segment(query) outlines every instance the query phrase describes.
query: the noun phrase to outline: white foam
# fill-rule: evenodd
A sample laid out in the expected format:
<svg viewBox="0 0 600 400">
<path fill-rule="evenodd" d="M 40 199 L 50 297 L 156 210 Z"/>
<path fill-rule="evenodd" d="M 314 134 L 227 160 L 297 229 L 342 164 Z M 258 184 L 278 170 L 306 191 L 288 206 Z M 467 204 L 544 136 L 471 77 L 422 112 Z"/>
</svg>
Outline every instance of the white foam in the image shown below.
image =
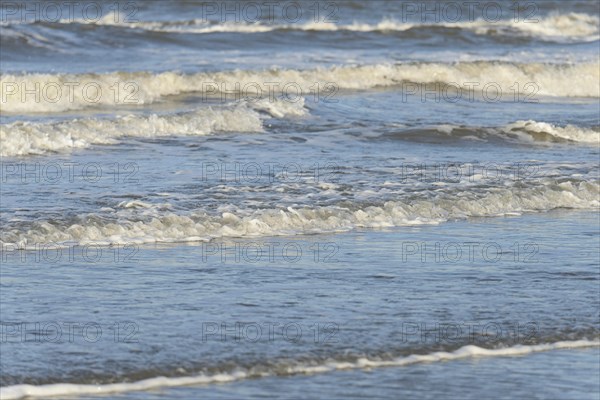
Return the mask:
<svg viewBox="0 0 600 400">
<path fill-rule="evenodd" d="M 332 83 L 341 89 L 360 90 L 398 85 L 403 82 L 426 83 L 443 83 L 477 91 L 492 83 L 498 84 L 505 95 L 514 96 L 515 82 L 523 93 L 529 95 L 535 89 L 534 95 L 561 96 L 600 97 L 600 63 L 562 64 L 481 62 L 381 64 L 358 66 L 349 65 L 304 70 L 288 69 L 274 69 L 258 71 L 240 70 L 213 73 L 181 74 L 173 72 L 154 74 L 142 72 L 131 73 L 83 74 L 76 75 L 58 74 L 1 75 L 0 87 L 7 92 L 2 94 L 2 109 L 4 113 L 17 113 L 58 112 L 81 109 L 86 107 L 115 106 L 152 103 L 166 96 L 195 92 L 213 93 L 215 85 L 228 91 L 241 91 L 246 96 L 257 93 L 267 96 L 271 83 L 279 83 L 279 88 L 272 89 L 277 93 L 289 84 L 300 87 L 303 95 L 314 95 L 317 82 L 322 92 L 326 92 L 326 83 Z M 28 95 L 23 102 L 24 87 L 30 90 L 38 85 L 40 89 L 40 101 L 35 101 L 32 95 Z M 74 82 L 79 85 L 71 90 L 68 82 Z M 56 87 L 60 88 L 62 96 L 56 96 Z M 134 87 L 138 89 L 133 97 L 129 98 Z M 114 85 L 118 83 L 121 88 L 117 93 Z M 94 103 L 89 98 L 95 99 L 98 92 L 100 96 Z M 537 88 L 525 86 L 533 82 Z M 127 83 L 134 84 L 125 89 Z"/>
<path fill-rule="evenodd" d="M 209 107 L 190 112 L 171 115 L 130 115 L 109 119 L 88 118 L 71 120 L 55 123 L 18 122 L 0 126 L 0 138 L 2 142 L 0 156 L 20 156 L 68 150 L 78 148 L 85 148 L 95 144 L 114 144 L 122 137 L 139 137 L 180 136 L 189 135 L 200 136 L 223 132 L 263 132 L 263 117 L 258 111 L 264 111 L 277 118 L 302 115 L 306 112 L 304 101 L 288 102 L 282 100 L 272 101 L 266 99 L 251 104 L 244 102 L 229 106 L 219 107 Z"/>
<path fill-rule="evenodd" d="M 215 238 L 232 237 L 249 237 L 339 232 L 360 228 L 379 228 L 428 224 L 437 224 L 450 220 L 474 217 L 488 217 L 535 211 L 545 211 L 557 208 L 591 209 L 600 207 L 600 184 L 596 182 L 557 182 L 549 180 L 542 184 L 524 188 L 506 187 L 491 189 L 484 193 L 466 190 L 450 197 L 441 195 L 407 201 L 389 201 L 380 206 L 364 206 L 360 204 L 333 206 L 258 210 L 231 210 L 220 215 L 208 215 L 202 209 L 183 214 L 174 213 L 161 207 L 145 208 L 126 208 L 110 214 L 110 219 L 94 214 L 81 216 L 82 223 L 66 225 L 55 222 L 39 222 L 25 229 L 5 227 L 2 233 L 2 242 L 8 246 L 24 249 L 33 248 L 37 245 L 58 246 L 62 243 L 96 244 L 101 245 L 139 243 L 208 241 Z"/>
<path fill-rule="evenodd" d="M 304 363 L 287 365 L 277 365 L 262 371 L 254 371 L 250 369 L 240 369 L 234 372 L 171 378 L 163 377 L 157 377 L 134 382 L 94 385 L 61 383 L 36 386 L 32 385 L 17 385 L 0 388 L 0 398 L 10 400 L 31 397 L 103 395 L 164 388 L 232 382 L 246 379 L 279 375 L 308 375 L 328 373 L 340 370 L 354 370 L 368 368 L 397 367 L 404 367 L 416 364 L 458 360 L 482 357 L 501 357 L 522 356 L 534 353 L 558 350 L 587 348 L 600 346 L 600 340 L 578 340 L 532 345 L 517 345 L 512 347 L 492 349 L 487 349 L 472 345 L 468 345 L 451 352 L 436 352 L 428 354 L 415 354 L 388 360 L 375 360 L 367 358 L 360 358 L 354 361 L 347 361 L 331 360 L 321 363 Z"/>
</svg>

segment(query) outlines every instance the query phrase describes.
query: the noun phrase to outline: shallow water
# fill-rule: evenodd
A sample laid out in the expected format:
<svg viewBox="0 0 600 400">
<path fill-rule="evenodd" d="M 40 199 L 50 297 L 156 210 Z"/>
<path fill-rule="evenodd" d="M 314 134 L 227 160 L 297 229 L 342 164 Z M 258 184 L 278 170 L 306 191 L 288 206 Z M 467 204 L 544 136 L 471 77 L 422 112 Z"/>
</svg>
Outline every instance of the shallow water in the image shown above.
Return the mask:
<svg viewBox="0 0 600 400">
<path fill-rule="evenodd" d="M 172 2 L 116 3 L 122 12 L 115 14 L 111 3 L 87 3 L 74 9 L 75 17 L 87 6 L 100 6 L 103 17 L 25 20 L 18 9 L 2 8 L 0 28 L 2 108 L 0 129 L 2 164 L 1 384 L 2 398 L 105 395 L 126 398 L 441 398 L 598 398 L 599 316 L 599 186 L 600 96 L 598 4 L 590 1 L 532 3 L 520 7 L 517 22 L 510 2 L 498 2 L 504 14 L 494 23 L 479 7 L 459 21 L 430 20 L 410 3 L 390 1 L 297 2 L 304 13 L 298 22 L 283 14 L 252 20 L 247 2 L 234 2 L 239 20 L 194 1 Z M 82 87 L 96 87 L 99 101 L 92 102 Z M 425 2 L 443 10 L 449 3 Z"/>
</svg>

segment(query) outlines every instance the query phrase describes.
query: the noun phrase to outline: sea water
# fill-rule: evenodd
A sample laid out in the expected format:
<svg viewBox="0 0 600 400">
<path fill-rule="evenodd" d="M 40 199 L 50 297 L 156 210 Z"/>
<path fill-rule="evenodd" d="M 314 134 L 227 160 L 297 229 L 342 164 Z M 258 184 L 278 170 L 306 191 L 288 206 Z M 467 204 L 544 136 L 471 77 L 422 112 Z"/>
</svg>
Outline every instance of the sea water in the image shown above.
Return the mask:
<svg viewBox="0 0 600 400">
<path fill-rule="evenodd" d="M 473 398 L 597 399 L 599 395 L 599 161 L 600 128 L 599 7 L 596 1 L 551 1 L 482 3 L 385 1 L 179 2 L 155 1 L 54 3 L 26 1 L 2 4 L 0 25 L 2 198 L 1 337 L 1 398 L 41 397 L 196 398 Z"/>
</svg>

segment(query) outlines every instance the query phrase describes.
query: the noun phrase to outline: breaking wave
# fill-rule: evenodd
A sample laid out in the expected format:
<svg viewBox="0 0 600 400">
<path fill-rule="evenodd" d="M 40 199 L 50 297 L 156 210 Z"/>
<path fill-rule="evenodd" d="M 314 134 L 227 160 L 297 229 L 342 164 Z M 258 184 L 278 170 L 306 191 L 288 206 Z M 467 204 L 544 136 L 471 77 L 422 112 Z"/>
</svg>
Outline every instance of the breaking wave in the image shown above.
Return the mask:
<svg viewBox="0 0 600 400">
<path fill-rule="evenodd" d="M 166 96 L 198 92 L 215 95 L 221 92 L 236 92 L 249 95 L 267 96 L 271 91 L 285 95 L 297 95 L 300 90 L 303 95 L 315 95 L 319 89 L 321 96 L 329 96 L 327 84 L 339 89 L 358 90 L 395 86 L 405 82 L 424 84 L 440 83 L 473 90 L 480 90 L 488 84 L 497 84 L 506 95 L 513 95 L 517 82 L 524 95 L 532 94 L 526 84 L 535 83 L 537 96 L 600 97 L 600 67 L 599 63 L 560 64 L 489 62 L 479 62 L 381 64 L 358 66 L 348 65 L 304 70 L 288 69 L 274 69 L 258 71 L 243 70 L 209 73 L 184 74 L 169 72 L 155 74 L 143 72 L 131 73 L 119 72 L 103 74 L 48 74 L 2 75 L 0 81 L 3 113 L 48 113 L 102 106 L 136 105 L 152 103 Z M 40 101 L 31 101 L 33 94 L 26 94 L 25 90 L 36 90 Z"/>
<path fill-rule="evenodd" d="M 128 22 L 126 17 L 117 18 L 111 13 L 98 20 L 62 20 L 61 23 L 71 23 L 113 26 L 157 32 L 206 34 L 213 33 L 260 33 L 283 30 L 316 31 L 389 32 L 398 32 L 439 27 L 468 30 L 478 35 L 492 35 L 533 37 L 550 41 L 593 41 L 599 39 L 599 21 L 597 17 L 588 14 L 571 12 L 564 14 L 552 13 L 540 18 L 533 18 L 529 20 L 521 20 L 507 19 L 496 21 L 488 21 L 481 19 L 469 21 L 426 23 L 402 22 L 389 18 L 375 24 L 361 23 L 355 22 L 351 24 L 338 24 L 331 22 L 308 22 L 292 24 L 274 24 L 239 22 L 214 22 L 203 19 L 196 19 L 184 21 L 150 21 Z"/>
<path fill-rule="evenodd" d="M 18 122 L 0 126 L 0 138 L 2 142 L 0 156 L 20 156 L 62 151 L 87 147 L 97 144 L 118 144 L 118 139 L 126 137 L 140 137 L 181 136 L 187 135 L 202 136 L 222 132 L 262 132 L 265 115 L 262 111 L 273 117 L 280 118 L 303 115 L 306 111 L 303 99 L 297 102 L 271 101 L 265 99 L 251 104 L 245 102 L 223 107 L 209 107 L 190 112 L 168 115 L 129 115 L 111 119 L 85 118 L 52 123 Z"/>
<path fill-rule="evenodd" d="M 553 180 L 547 180 L 534 186 L 487 189 L 482 192 L 469 190 L 456 193 L 428 195 L 419 199 L 390 201 L 380 205 L 353 203 L 342 203 L 335 206 L 301 207 L 282 209 L 266 209 L 255 211 L 242 210 L 226 212 L 221 215 L 210 215 L 201 210 L 196 210 L 186 214 L 177 214 L 164 207 L 127 207 L 117 210 L 112 209 L 109 215 L 95 214 L 77 216 L 70 220 L 39 221 L 27 226 L 19 225 L 12 229 L 6 225 L 2 235 L 2 242 L 15 248 L 26 249 L 41 245 L 60 246 L 65 243 L 95 244 L 102 245 L 139 243 L 207 241 L 215 238 L 232 237 L 250 237 L 342 232 L 360 228 L 380 228 L 426 224 L 438 224 L 446 221 L 474 217 L 487 217 L 518 214 L 525 212 L 547 211 L 558 208 L 585 209 L 600 207 L 600 184 L 596 182 L 571 180 L 559 183 Z"/>
</svg>

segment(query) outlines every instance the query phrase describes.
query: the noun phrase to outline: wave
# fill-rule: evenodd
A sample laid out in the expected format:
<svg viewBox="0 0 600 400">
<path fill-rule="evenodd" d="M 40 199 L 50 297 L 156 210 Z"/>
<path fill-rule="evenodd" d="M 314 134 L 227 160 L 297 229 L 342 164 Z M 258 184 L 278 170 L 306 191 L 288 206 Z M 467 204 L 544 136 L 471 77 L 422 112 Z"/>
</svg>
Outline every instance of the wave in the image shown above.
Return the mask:
<svg viewBox="0 0 600 400">
<path fill-rule="evenodd" d="M 553 180 L 547 180 L 536 186 L 489 188 L 482 192 L 472 190 L 455 193 L 437 193 L 407 200 L 389 201 L 377 206 L 366 203 L 342 203 L 333 206 L 309 207 L 289 207 L 285 209 L 241 210 L 232 210 L 221 215 L 209 215 L 202 210 L 197 210 L 184 214 L 172 213 L 168 207 L 127 207 L 118 210 L 110 209 L 109 215 L 97 214 L 81 215 L 69 220 L 36 221 L 26 226 L 22 223 L 13 229 L 5 225 L 0 242 L 14 249 L 33 249 L 37 246 L 59 247 L 69 243 L 105 245 L 206 241 L 217 238 L 232 237 L 257 237 L 342 232 L 360 228 L 381 228 L 427 224 L 438 224 L 450 220 L 520 214 L 524 212 L 547 211 L 558 208 L 583 209 L 599 208 L 600 204 L 600 182 L 570 180 L 559 183 Z"/>
<path fill-rule="evenodd" d="M 63 151 L 99 144 L 116 144 L 120 138 L 127 137 L 192 136 L 202 136 L 222 132 L 238 132 L 247 133 L 263 131 L 263 119 L 268 115 L 278 118 L 290 116 L 300 116 L 305 114 L 304 101 L 288 102 L 283 100 L 269 101 L 265 99 L 253 103 L 241 102 L 235 105 L 219 107 L 212 107 L 171 115 L 130 115 L 109 119 L 88 118 L 49 123 L 18 122 L 0 126 L 0 138 L 2 142 L 0 156 L 21 156 Z"/>
<path fill-rule="evenodd" d="M 4 52 L 9 56 L 13 54 L 21 57 L 30 50 L 50 54 L 70 54 L 76 48 L 81 47 L 79 30 L 87 36 L 94 27 L 102 28 L 102 32 L 98 32 L 96 45 L 113 48 L 115 37 L 122 37 L 127 34 L 126 30 L 147 36 L 142 40 L 151 41 L 173 40 L 171 35 L 182 34 L 230 34 L 251 35 L 271 32 L 277 35 L 288 33 L 303 32 L 310 34 L 318 34 L 321 41 L 338 40 L 350 41 L 357 40 L 357 34 L 390 35 L 399 40 L 423 40 L 427 38 L 436 38 L 445 44 L 453 38 L 462 42 L 466 41 L 470 43 L 485 40 L 491 40 L 503 45 L 510 41 L 517 43 L 530 40 L 560 43 L 576 43 L 596 41 L 600 39 L 598 17 L 582 13 L 550 14 L 534 22 L 515 21 L 511 19 L 492 22 L 480 19 L 471 21 L 428 23 L 401 22 L 388 18 L 375 23 L 354 22 L 350 24 L 339 24 L 323 22 L 308 22 L 289 24 L 208 21 L 199 19 L 172 21 L 152 21 L 126 22 L 126 16 L 121 16 L 115 22 L 115 16 L 111 13 L 99 20 L 62 20 L 57 23 L 38 21 L 0 21 L 0 38 Z"/>
<path fill-rule="evenodd" d="M 338 24 L 326 22 L 308 22 L 292 24 L 275 24 L 240 22 L 215 22 L 202 19 L 196 19 L 183 21 L 151 21 L 129 22 L 122 16 L 118 19 L 111 13 L 98 20 L 62 20 L 63 25 L 73 23 L 112 26 L 156 32 L 205 34 L 216 33 L 262 33 L 276 31 L 317 31 L 324 32 L 339 31 L 362 32 L 401 32 L 419 29 L 429 29 L 439 27 L 468 30 L 478 35 L 533 37 L 549 41 L 593 41 L 599 39 L 599 19 L 592 15 L 571 12 L 566 14 L 552 13 L 543 17 L 525 21 L 512 19 L 495 21 L 487 21 L 483 19 L 468 21 L 428 23 L 401 22 L 390 18 L 384 19 L 378 23 L 372 24 L 355 22 L 351 24 Z"/>
<path fill-rule="evenodd" d="M 473 345 L 468 345 L 451 352 L 440 351 L 427 354 L 413 354 L 388 360 L 382 359 L 372 359 L 363 357 L 350 361 L 330 359 L 324 362 L 310 362 L 278 364 L 261 368 L 239 368 L 232 372 L 226 372 L 210 375 L 206 374 L 193 376 L 175 377 L 156 377 L 139 381 L 97 385 L 64 383 L 41 385 L 16 385 L 0 388 L 0 397 L 7 400 L 33 397 L 103 395 L 182 386 L 225 383 L 248 379 L 275 376 L 310 375 L 328 373 L 343 370 L 353 370 L 369 368 L 402 367 L 417 364 L 459 360 L 482 357 L 503 357 L 522 356 L 534 353 L 568 349 L 578 349 L 596 347 L 600 347 L 600 340 L 577 340 L 531 345 L 517 345 L 510 347 L 491 349 L 483 348 Z"/>
<path fill-rule="evenodd" d="M 482 141 L 500 140 L 518 143 L 536 143 L 569 142 L 600 145 L 600 127 L 581 127 L 573 125 L 558 126 L 549 123 L 530 120 L 526 121 L 521 120 L 501 127 L 476 127 L 452 125 L 438 125 L 429 127 L 402 129 L 393 133 L 385 133 L 383 137 L 410 141 L 425 142 L 461 139 L 465 140 Z"/>
<path fill-rule="evenodd" d="M 300 116 L 305 115 L 304 101 L 288 102 L 281 100 L 273 102 L 264 100 L 256 103 L 251 107 L 246 103 L 220 108 L 208 107 L 204 109 L 170 115 L 128 115 L 110 119 L 87 118 L 51 123 L 17 122 L 0 126 L 0 138 L 3 144 L 0 150 L 0 156 L 21 156 L 36 155 L 87 148 L 93 145 L 103 145 L 118 144 L 120 138 L 131 137 L 202 136 L 223 132 L 253 133 L 264 131 L 263 120 L 266 116 L 281 118 Z M 595 145 L 600 144 L 600 129 L 580 127 L 572 125 L 561 126 L 529 120 L 515 122 L 502 127 L 474 127 L 450 125 L 439 125 L 431 127 L 408 129 L 386 134 L 382 137 L 421 142 L 461 139 L 466 140 L 484 141 L 496 139 L 524 143 L 570 142 Z"/>
<path fill-rule="evenodd" d="M 600 63 L 566 64 L 518 63 L 478 61 L 456 63 L 429 63 L 379 64 L 359 66 L 348 65 L 304 70 L 288 69 L 274 69 L 258 71 L 242 70 L 208 73 L 184 74 L 169 72 L 155 74 L 144 72 L 131 73 L 119 72 L 103 74 L 46 74 L 2 75 L 0 79 L 2 94 L 2 108 L 5 113 L 48 113 L 102 106 L 138 105 L 152 103 L 165 96 L 197 92 L 216 94 L 222 91 L 230 93 L 241 93 L 245 96 L 256 95 L 267 95 L 272 91 L 281 95 L 296 95 L 300 90 L 304 96 L 319 94 L 325 98 L 336 93 L 331 89 L 362 90 L 400 85 L 405 82 L 422 84 L 441 83 L 477 91 L 492 83 L 498 84 L 505 95 L 513 96 L 516 82 L 525 95 L 531 94 L 531 88 L 525 86 L 533 82 L 537 88 L 535 95 L 575 97 L 600 97 Z M 25 89 L 37 91 L 39 98 L 35 99 L 33 94 L 25 95 Z"/>
<path fill-rule="evenodd" d="M 23 46 L 29 46 L 34 47 L 30 51 L 38 51 L 42 49 L 57 52 L 66 53 L 65 49 L 60 44 L 62 43 L 56 38 L 50 37 L 42 33 L 38 33 L 30 31 L 22 31 L 3 26 L 0 22 L 0 43 L 2 43 L 3 51 L 7 53 L 14 49 L 16 51 L 23 51 Z"/>
<path fill-rule="evenodd" d="M 538 122 L 531 120 L 526 121 L 517 121 L 504 127 L 501 132 L 508 134 L 517 134 L 522 137 L 521 133 L 525 134 L 530 138 L 534 140 L 544 140 L 549 137 L 550 138 L 575 142 L 586 143 L 600 144 L 600 130 L 596 129 L 579 127 L 573 125 L 559 126 L 543 122 Z"/>
</svg>

